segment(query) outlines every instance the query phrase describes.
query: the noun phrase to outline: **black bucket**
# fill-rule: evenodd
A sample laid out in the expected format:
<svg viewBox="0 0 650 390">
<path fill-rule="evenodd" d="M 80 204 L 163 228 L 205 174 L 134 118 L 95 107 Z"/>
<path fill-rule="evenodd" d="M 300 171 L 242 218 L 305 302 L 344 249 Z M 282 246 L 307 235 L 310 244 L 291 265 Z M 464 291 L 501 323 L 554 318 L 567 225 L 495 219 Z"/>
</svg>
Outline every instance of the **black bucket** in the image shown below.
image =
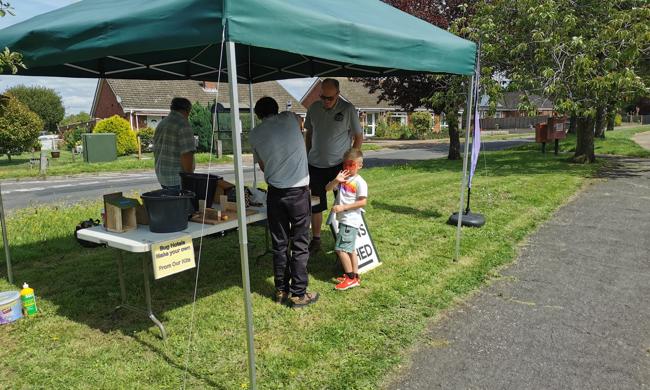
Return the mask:
<svg viewBox="0 0 650 390">
<path fill-rule="evenodd" d="M 191 191 L 195 193 L 196 195 L 192 202 L 193 207 L 195 212 L 199 210 L 199 200 L 206 200 L 205 208 L 211 208 L 212 206 L 218 184 L 218 182 L 224 178 L 213 174 L 191 173 L 184 173 L 180 173 L 181 179 L 181 185 L 183 190 Z M 207 188 L 207 198 L 206 195 L 206 186 Z"/>
<path fill-rule="evenodd" d="M 180 231 L 186 229 L 188 225 L 188 216 L 193 213 L 192 201 L 196 196 L 194 192 L 182 190 L 172 190 L 162 189 L 145 193 L 141 195 L 149 217 L 149 223 L 150 231 L 156 233 L 167 233 Z"/>
</svg>

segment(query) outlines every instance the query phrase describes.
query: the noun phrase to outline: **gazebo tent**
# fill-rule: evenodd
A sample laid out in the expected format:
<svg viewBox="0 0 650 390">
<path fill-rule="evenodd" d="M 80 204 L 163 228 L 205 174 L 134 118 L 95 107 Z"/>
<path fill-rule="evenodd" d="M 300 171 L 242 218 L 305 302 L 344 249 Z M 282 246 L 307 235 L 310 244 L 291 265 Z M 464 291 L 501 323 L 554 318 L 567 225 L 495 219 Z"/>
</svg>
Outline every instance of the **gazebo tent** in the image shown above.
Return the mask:
<svg viewBox="0 0 650 390">
<path fill-rule="evenodd" d="M 376 0 L 340 0 L 318 1 L 296 0 L 84 0 L 0 30 L 0 46 L 22 53 L 27 69 L 18 71 L 20 75 L 96 78 L 151 79 L 190 79 L 214 81 L 227 74 L 230 84 L 231 118 L 237 193 L 240 252 L 248 339 L 249 372 L 251 388 L 255 388 L 255 372 L 252 319 L 244 197 L 244 185 L 241 152 L 241 129 L 237 92 L 237 82 L 255 83 L 262 81 L 302 77 L 331 76 L 376 77 L 418 73 L 449 73 L 471 76 L 475 70 L 476 45 Z M 227 69 L 222 69 L 220 59 L 227 57 Z"/>
</svg>

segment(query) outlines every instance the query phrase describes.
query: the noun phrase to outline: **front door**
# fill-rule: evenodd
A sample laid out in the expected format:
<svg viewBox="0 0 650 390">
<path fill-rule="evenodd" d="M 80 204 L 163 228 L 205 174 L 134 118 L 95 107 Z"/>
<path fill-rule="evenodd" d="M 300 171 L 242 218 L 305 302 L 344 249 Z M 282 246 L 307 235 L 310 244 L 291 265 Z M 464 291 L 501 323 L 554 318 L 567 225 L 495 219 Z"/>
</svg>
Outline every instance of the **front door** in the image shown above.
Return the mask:
<svg viewBox="0 0 650 390">
<path fill-rule="evenodd" d="M 364 128 L 364 136 L 367 137 L 374 137 L 375 135 L 376 124 L 377 118 L 377 113 L 372 113 L 368 112 L 367 114 L 366 112 L 366 122 Z"/>
</svg>

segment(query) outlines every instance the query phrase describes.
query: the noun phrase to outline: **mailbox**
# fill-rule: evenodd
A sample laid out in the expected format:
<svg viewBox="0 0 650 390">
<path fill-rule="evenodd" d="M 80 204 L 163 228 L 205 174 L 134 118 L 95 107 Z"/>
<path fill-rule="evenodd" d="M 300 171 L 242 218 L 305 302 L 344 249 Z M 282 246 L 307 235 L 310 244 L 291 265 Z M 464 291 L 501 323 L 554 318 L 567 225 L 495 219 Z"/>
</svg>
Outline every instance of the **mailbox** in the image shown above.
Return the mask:
<svg viewBox="0 0 650 390">
<path fill-rule="evenodd" d="M 566 139 L 566 135 L 568 126 L 568 122 L 566 117 L 549 117 L 546 123 L 539 123 L 535 125 L 535 143 L 542 143 L 542 152 L 545 153 L 546 147 L 546 143 L 549 142 L 554 141 L 555 145 L 555 154 L 559 154 L 559 139 Z"/>
</svg>

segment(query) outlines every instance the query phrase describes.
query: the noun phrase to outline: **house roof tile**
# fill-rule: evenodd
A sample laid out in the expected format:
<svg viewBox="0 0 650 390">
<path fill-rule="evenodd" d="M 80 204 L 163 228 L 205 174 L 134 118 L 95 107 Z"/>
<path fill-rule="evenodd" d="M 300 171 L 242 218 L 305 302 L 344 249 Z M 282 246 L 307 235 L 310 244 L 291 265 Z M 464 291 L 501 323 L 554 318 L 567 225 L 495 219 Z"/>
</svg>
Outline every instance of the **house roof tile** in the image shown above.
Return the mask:
<svg viewBox="0 0 650 390">
<path fill-rule="evenodd" d="M 167 110 L 173 97 L 184 97 L 192 101 L 207 105 L 215 100 L 216 90 L 204 89 L 203 82 L 191 80 L 137 80 L 107 79 L 108 84 L 117 97 L 120 104 L 124 110 Z M 253 102 L 264 96 L 272 96 L 278 103 L 281 110 L 285 110 L 289 101 L 291 105 L 290 111 L 299 112 L 305 112 L 305 108 L 276 81 L 257 83 L 253 87 Z M 249 109 L 249 93 L 247 84 L 238 84 L 238 91 L 241 109 Z M 219 90 L 219 103 L 229 109 L 230 101 L 228 83 L 221 83 Z"/>
</svg>

